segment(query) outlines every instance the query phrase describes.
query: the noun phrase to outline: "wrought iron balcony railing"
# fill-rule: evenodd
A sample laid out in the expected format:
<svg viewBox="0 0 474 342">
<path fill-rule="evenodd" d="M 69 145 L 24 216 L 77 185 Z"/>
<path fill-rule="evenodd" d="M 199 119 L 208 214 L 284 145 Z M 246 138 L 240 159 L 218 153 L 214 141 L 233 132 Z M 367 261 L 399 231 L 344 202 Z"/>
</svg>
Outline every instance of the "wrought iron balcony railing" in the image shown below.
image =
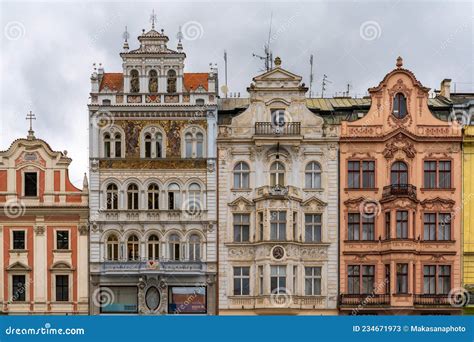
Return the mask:
<svg viewBox="0 0 474 342">
<path fill-rule="evenodd" d="M 450 298 L 451 297 L 447 294 L 415 294 L 414 297 L 414 305 L 431 306 L 440 306 L 451 305 Z"/>
<path fill-rule="evenodd" d="M 339 302 L 340 306 L 382 306 L 390 304 L 390 294 L 341 294 L 339 298 Z"/>
<path fill-rule="evenodd" d="M 276 125 L 271 122 L 255 122 L 255 135 L 264 135 L 262 136 L 268 135 L 291 136 L 295 136 L 300 135 L 301 127 L 301 122 L 289 122 L 282 125 Z"/>
<path fill-rule="evenodd" d="M 416 199 L 416 187 L 410 184 L 391 184 L 393 185 L 385 186 L 383 189 L 382 198 L 385 199 L 391 197 L 407 197 L 411 198 Z"/>
</svg>

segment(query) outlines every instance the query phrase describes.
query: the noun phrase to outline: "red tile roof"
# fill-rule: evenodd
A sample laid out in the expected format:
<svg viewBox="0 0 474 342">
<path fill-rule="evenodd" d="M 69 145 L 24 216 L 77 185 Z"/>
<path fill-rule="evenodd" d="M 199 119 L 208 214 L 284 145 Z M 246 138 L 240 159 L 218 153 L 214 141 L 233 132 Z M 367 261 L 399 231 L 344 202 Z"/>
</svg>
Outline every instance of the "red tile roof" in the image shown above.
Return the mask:
<svg viewBox="0 0 474 342">
<path fill-rule="evenodd" d="M 110 89 L 108 90 L 115 91 L 123 91 L 123 74 L 121 73 L 104 73 L 101 84 L 100 85 L 99 91 L 101 91 L 106 87 Z"/>
<path fill-rule="evenodd" d="M 207 92 L 208 90 L 208 73 L 184 73 L 184 86 L 187 91 L 194 91 L 200 86 L 202 86 Z"/>
</svg>

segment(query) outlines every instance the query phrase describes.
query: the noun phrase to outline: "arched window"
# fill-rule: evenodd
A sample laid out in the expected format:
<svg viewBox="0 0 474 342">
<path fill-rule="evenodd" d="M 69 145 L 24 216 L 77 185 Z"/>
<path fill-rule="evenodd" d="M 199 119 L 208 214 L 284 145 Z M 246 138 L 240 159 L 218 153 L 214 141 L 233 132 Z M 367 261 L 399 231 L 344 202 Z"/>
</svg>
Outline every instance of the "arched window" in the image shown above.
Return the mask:
<svg viewBox="0 0 474 342">
<path fill-rule="evenodd" d="M 120 158 L 121 156 L 121 135 L 120 133 L 116 133 L 115 136 L 115 156 L 116 158 Z"/>
<path fill-rule="evenodd" d="M 193 144 L 193 137 L 191 133 L 186 133 L 185 138 L 185 157 L 188 158 L 192 158 Z"/>
<path fill-rule="evenodd" d="M 201 208 L 201 189 L 200 185 L 196 183 L 191 183 L 188 189 L 188 208 L 185 209 L 190 213 L 194 214 L 200 212 Z"/>
<path fill-rule="evenodd" d="M 149 73 L 149 78 L 148 89 L 150 93 L 154 93 L 158 92 L 158 75 L 156 70 L 151 70 Z"/>
<path fill-rule="evenodd" d="M 284 165 L 280 162 L 275 162 L 271 165 L 270 170 L 270 185 L 273 186 L 279 185 L 280 186 L 284 186 L 285 184 L 285 169 Z"/>
<path fill-rule="evenodd" d="M 139 194 L 138 187 L 137 185 L 132 183 L 128 186 L 127 193 L 127 208 L 130 210 L 138 210 L 139 206 Z"/>
<path fill-rule="evenodd" d="M 185 148 L 184 153 L 185 158 L 203 158 L 205 153 L 204 133 L 198 131 L 194 133 L 190 132 L 187 132 L 184 137 L 184 144 Z"/>
<path fill-rule="evenodd" d="M 200 132 L 199 131 L 196 135 L 196 156 L 197 158 L 201 158 L 203 157 L 203 153 L 204 137 L 202 133 Z"/>
<path fill-rule="evenodd" d="M 179 185 L 175 183 L 171 183 L 168 187 L 168 209 L 171 210 L 178 210 L 180 206 L 180 189 Z"/>
<path fill-rule="evenodd" d="M 152 141 L 151 134 L 147 133 L 146 135 L 145 133 L 145 158 L 151 158 L 152 156 Z"/>
<path fill-rule="evenodd" d="M 319 164 L 319 163 L 313 161 L 313 162 L 308 163 L 305 169 L 305 188 L 310 189 L 317 189 L 321 188 L 321 168 Z"/>
<path fill-rule="evenodd" d="M 393 164 L 391 168 L 391 184 L 394 185 L 406 185 L 408 182 L 408 168 L 406 163 L 398 161 Z"/>
<path fill-rule="evenodd" d="M 393 114 L 396 118 L 400 119 L 404 118 L 407 114 L 407 110 L 406 97 L 401 93 L 397 93 L 394 98 L 393 103 Z"/>
<path fill-rule="evenodd" d="M 148 260 L 159 260 L 159 240 L 157 236 L 153 234 L 153 235 L 150 236 L 148 240 Z"/>
<path fill-rule="evenodd" d="M 169 252 L 170 260 L 174 260 L 176 261 L 180 260 L 180 250 L 181 248 L 179 236 L 175 234 L 172 234 L 169 239 Z"/>
<path fill-rule="evenodd" d="M 250 172 L 248 164 L 244 162 L 239 162 L 234 168 L 234 188 L 237 189 L 248 189 L 249 187 L 249 174 Z"/>
<path fill-rule="evenodd" d="M 155 148 L 156 149 L 155 154 L 156 158 L 161 158 L 163 154 L 162 155 L 163 143 L 163 139 L 162 134 L 158 132 L 156 135 Z"/>
<path fill-rule="evenodd" d="M 117 185 L 112 183 L 107 186 L 106 195 L 106 199 L 107 203 L 106 204 L 106 208 L 109 210 L 117 210 L 118 208 L 118 189 Z"/>
<path fill-rule="evenodd" d="M 139 242 L 138 238 L 134 235 L 132 235 L 128 238 L 127 245 L 127 256 L 128 260 L 138 260 L 139 258 Z"/>
<path fill-rule="evenodd" d="M 110 158 L 111 156 L 111 140 L 110 135 L 111 134 L 107 133 L 105 134 L 104 135 L 104 157 L 106 158 Z"/>
<path fill-rule="evenodd" d="M 170 93 L 175 93 L 176 91 L 176 80 L 177 82 L 176 76 L 176 72 L 173 70 L 169 70 L 167 74 L 167 92 Z"/>
<path fill-rule="evenodd" d="M 154 184 L 150 184 L 148 188 L 148 209 L 154 210 L 159 209 L 159 188 L 157 184 L 153 183 Z"/>
<path fill-rule="evenodd" d="M 107 260 L 114 261 L 118 260 L 118 240 L 116 236 L 114 235 L 110 235 L 107 240 L 106 244 L 107 248 Z"/>
<path fill-rule="evenodd" d="M 133 93 L 138 93 L 140 92 L 139 75 L 138 71 L 135 69 L 133 69 L 130 73 L 130 92 Z"/>
<path fill-rule="evenodd" d="M 193 261 L 197 261 L 201 259 L 201 241 L 200 237 L 196 234 L 194 234 L 190 236 L 189 243 L 189 259 Z"/>
<path fill-rule="evenodd" d="M 204 106 L 205 102 L 205 100 L 203 99 L 196 99 L 196 105 L 200 106 Z"/>
</svg>

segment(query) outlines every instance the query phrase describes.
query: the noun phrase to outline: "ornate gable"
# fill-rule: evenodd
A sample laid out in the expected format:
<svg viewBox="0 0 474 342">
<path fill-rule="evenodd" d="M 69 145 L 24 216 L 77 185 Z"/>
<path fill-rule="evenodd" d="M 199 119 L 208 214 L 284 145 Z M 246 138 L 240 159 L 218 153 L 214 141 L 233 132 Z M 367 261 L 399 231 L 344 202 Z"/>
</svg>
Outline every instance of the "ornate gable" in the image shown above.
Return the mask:
<svg viewBox="0 0 474 342">
<path fill-rule="evenodd" d="M 234 211 L 250 211 L 253 209 L 254 205 L 254 203 L 247 199 L 241 196 L 240 196 L 232 202 L 228 204 L 232 209 Z"/>
<path fill-rule="evenodd" d="M 328 204 L 320 199 L 314 196 L 313 196 L 302 202 L 302 207 L 306 210 L 319 211 L 323 211 L 324 209 Z"/>
</svg>

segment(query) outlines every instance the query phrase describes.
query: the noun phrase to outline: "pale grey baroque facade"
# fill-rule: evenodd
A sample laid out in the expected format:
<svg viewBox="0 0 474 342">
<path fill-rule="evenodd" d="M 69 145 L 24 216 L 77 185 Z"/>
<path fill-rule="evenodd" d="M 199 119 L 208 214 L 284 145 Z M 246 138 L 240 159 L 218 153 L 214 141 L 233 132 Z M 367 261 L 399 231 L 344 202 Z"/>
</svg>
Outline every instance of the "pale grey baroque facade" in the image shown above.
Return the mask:
<svg viewBox="0 0 474 342">
<path fill-rule="evenodd" d="M 116 73 L 105 73 L 101 65 L 91 76 L 91 101 L 89 105 L 90 129 L 90 270 L 91 314 L 109 313 L 148 314 L 192 313 L 216 314 L 216 275 L 217 269 L 216 242 L 217 238 L 216 211 L 216 150 L 215 143 L 217 128 L 217 72 L 215 68 L 203 73 L 184 73 L 185 56 L 180 40 L 175 51 L 168 47 L 168 36 L 152 28 L 138 37 L 139 47 L 133 51 L 126 40 L 122 51 L 123 71 Z"/>
<path fill-rule="evenodd" d="M 219 314 L 337 314 L 338 252 L 338 128 L 331 125 L 325 125 L 323 119 L 307 109 L 305 95 L 307 89 L 301 82 L 302 78 L 282 68 L 278 57 L 273 69 L 254 78 L 249 88 L 250 103 L 247 109 L 237 115 L 220 121 L 217 142 L 218 149 L 219 239 Z"/>
</svg>

